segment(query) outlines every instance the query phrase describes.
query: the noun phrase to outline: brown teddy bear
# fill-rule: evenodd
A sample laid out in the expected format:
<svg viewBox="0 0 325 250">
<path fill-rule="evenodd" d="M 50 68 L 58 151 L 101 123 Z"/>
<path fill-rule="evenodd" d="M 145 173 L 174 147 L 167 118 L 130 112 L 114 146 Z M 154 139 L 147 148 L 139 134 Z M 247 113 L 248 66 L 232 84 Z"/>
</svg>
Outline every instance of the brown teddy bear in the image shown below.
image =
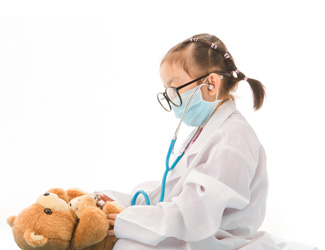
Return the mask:
<svg viewBox="0 0 325 250">
<path fill-rule="evenodd" d="M 121 212 L 124 208 L 122 205 L 114 201 L 105 203 L 101 210 L 98 196 L 86 193 L 77 189 L 70 189 L 66 191 L 62 189 L 51 189 L 37 199 L 36 203 L 25 209 L 17 216 L 10 216 L 7 221 L 12 228 L 14 238 L 18 246 L 24 250 L 29 250 L 33 249 L 42 250 L 109 250 L 113 249 L 116 239 L 114 236 L 107 236 L 109 225 L 106 214 Z"/>
</svg>

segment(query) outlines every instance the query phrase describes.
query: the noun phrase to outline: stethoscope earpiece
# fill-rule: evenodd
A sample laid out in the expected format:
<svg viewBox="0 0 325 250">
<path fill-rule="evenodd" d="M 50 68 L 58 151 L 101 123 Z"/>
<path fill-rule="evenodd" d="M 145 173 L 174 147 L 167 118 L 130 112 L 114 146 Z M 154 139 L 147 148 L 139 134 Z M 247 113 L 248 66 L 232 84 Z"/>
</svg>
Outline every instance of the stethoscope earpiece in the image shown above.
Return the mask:
<svg viewBox="0 0 325 250">
<path fill-rule="evenodd" d="M 215 88 L 214 85 L 210 84 L 208 87 L 209 90 L 213 90 Z"/>
</svg>

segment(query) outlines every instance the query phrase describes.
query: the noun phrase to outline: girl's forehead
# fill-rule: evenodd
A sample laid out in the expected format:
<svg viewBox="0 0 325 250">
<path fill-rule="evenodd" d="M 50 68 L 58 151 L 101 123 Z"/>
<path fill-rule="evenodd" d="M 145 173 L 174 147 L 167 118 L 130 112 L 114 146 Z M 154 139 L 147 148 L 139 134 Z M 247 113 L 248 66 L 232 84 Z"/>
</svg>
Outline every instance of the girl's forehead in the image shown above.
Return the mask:
<svg viewBox="0 0 325 250">
<path fill-rule="evenodd" d="M 166 76 L 171 75 L 181 76 L 188 75 L 185 71 L 182 66 L 176 63 L 173 63 L 165 62 L 161 65 L 160 69 L 160 73 L 166 75 Z"/>
<path fill-rule="evenodd" d="M 181 66 L 176 64 L 177 63 L 171 63 L 165 62 L 161 65 L 160 70 L 160 75 L 163 82 L 166 87 L 171 85 L 170 84 L 174 81 L 179 81 L 177 80 L 184 82 L 188 80 L 191 80 L 191 78 L 184 70 Z"/>
</svg>

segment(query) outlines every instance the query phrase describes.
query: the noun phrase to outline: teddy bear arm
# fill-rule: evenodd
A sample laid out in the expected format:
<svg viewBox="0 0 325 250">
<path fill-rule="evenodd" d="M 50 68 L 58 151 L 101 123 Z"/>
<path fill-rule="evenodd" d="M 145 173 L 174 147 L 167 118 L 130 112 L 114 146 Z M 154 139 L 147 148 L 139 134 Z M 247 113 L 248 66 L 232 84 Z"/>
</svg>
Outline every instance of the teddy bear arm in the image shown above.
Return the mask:
<svg viewBox="0 0 325 250">
<path fill-rule="evenodd" d="M 106 203 L 103 209 L 104 213 L 106 214 L 119 213 L 125 209 L 125 207 L 121 204 L 115 201 L 111 201 L 113 202 L 106 202 Z"/>
<path fill-rule="evenodd" d="M 79 222 L 75 230 L 74 235 L 72 240 L 72 244 L 73 248 L 78 250 L 96 244 L 100 242 L 107 236 L 107 232 L 109 225 L 108 221 L 105 214 L 101 210 L 96 207 L 88 207 L 79 215 Z"/>
</svg>

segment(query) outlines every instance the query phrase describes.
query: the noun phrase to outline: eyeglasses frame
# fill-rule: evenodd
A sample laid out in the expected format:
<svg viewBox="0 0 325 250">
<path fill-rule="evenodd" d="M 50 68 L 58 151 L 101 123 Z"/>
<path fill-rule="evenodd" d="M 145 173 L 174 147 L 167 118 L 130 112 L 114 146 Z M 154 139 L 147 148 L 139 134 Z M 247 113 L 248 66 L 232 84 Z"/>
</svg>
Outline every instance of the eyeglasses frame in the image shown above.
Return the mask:
<svg viewBox="0 0 325 250">
<path fill-rule="evenodd" d="M 169 112 L 173 109 L 172 108 L 170 104 L 171 102 L 174 106 L 178 107 L 182 105 L 182 100 L 178 90 L 183 88 L 191 84 L 208 76 L 213 73 L 214 73 L 230 77 L 232 76 L 231 73 L 228 73 L 220 71 L 214 71 L 207 74 L 182 85 L 178 87 L 174 87 L 170 86 L 166 88 L 164 92 L 162 93 L 161 92 L 157 94 L 157 97 L 158 101 L 163 108 L 168 112 Z M 176 105 L 168 96 L 166 93 L 167 88 L 171 88 L 175 89 L 178 96 L 180 100 L 180 105 Z M 166 109 L 160 101 L 159 98 L 160 93 L 161 94 L 164 96 L 165 100 L 166 99 L 169 106 L 169 110 Z"/>
</svg>

